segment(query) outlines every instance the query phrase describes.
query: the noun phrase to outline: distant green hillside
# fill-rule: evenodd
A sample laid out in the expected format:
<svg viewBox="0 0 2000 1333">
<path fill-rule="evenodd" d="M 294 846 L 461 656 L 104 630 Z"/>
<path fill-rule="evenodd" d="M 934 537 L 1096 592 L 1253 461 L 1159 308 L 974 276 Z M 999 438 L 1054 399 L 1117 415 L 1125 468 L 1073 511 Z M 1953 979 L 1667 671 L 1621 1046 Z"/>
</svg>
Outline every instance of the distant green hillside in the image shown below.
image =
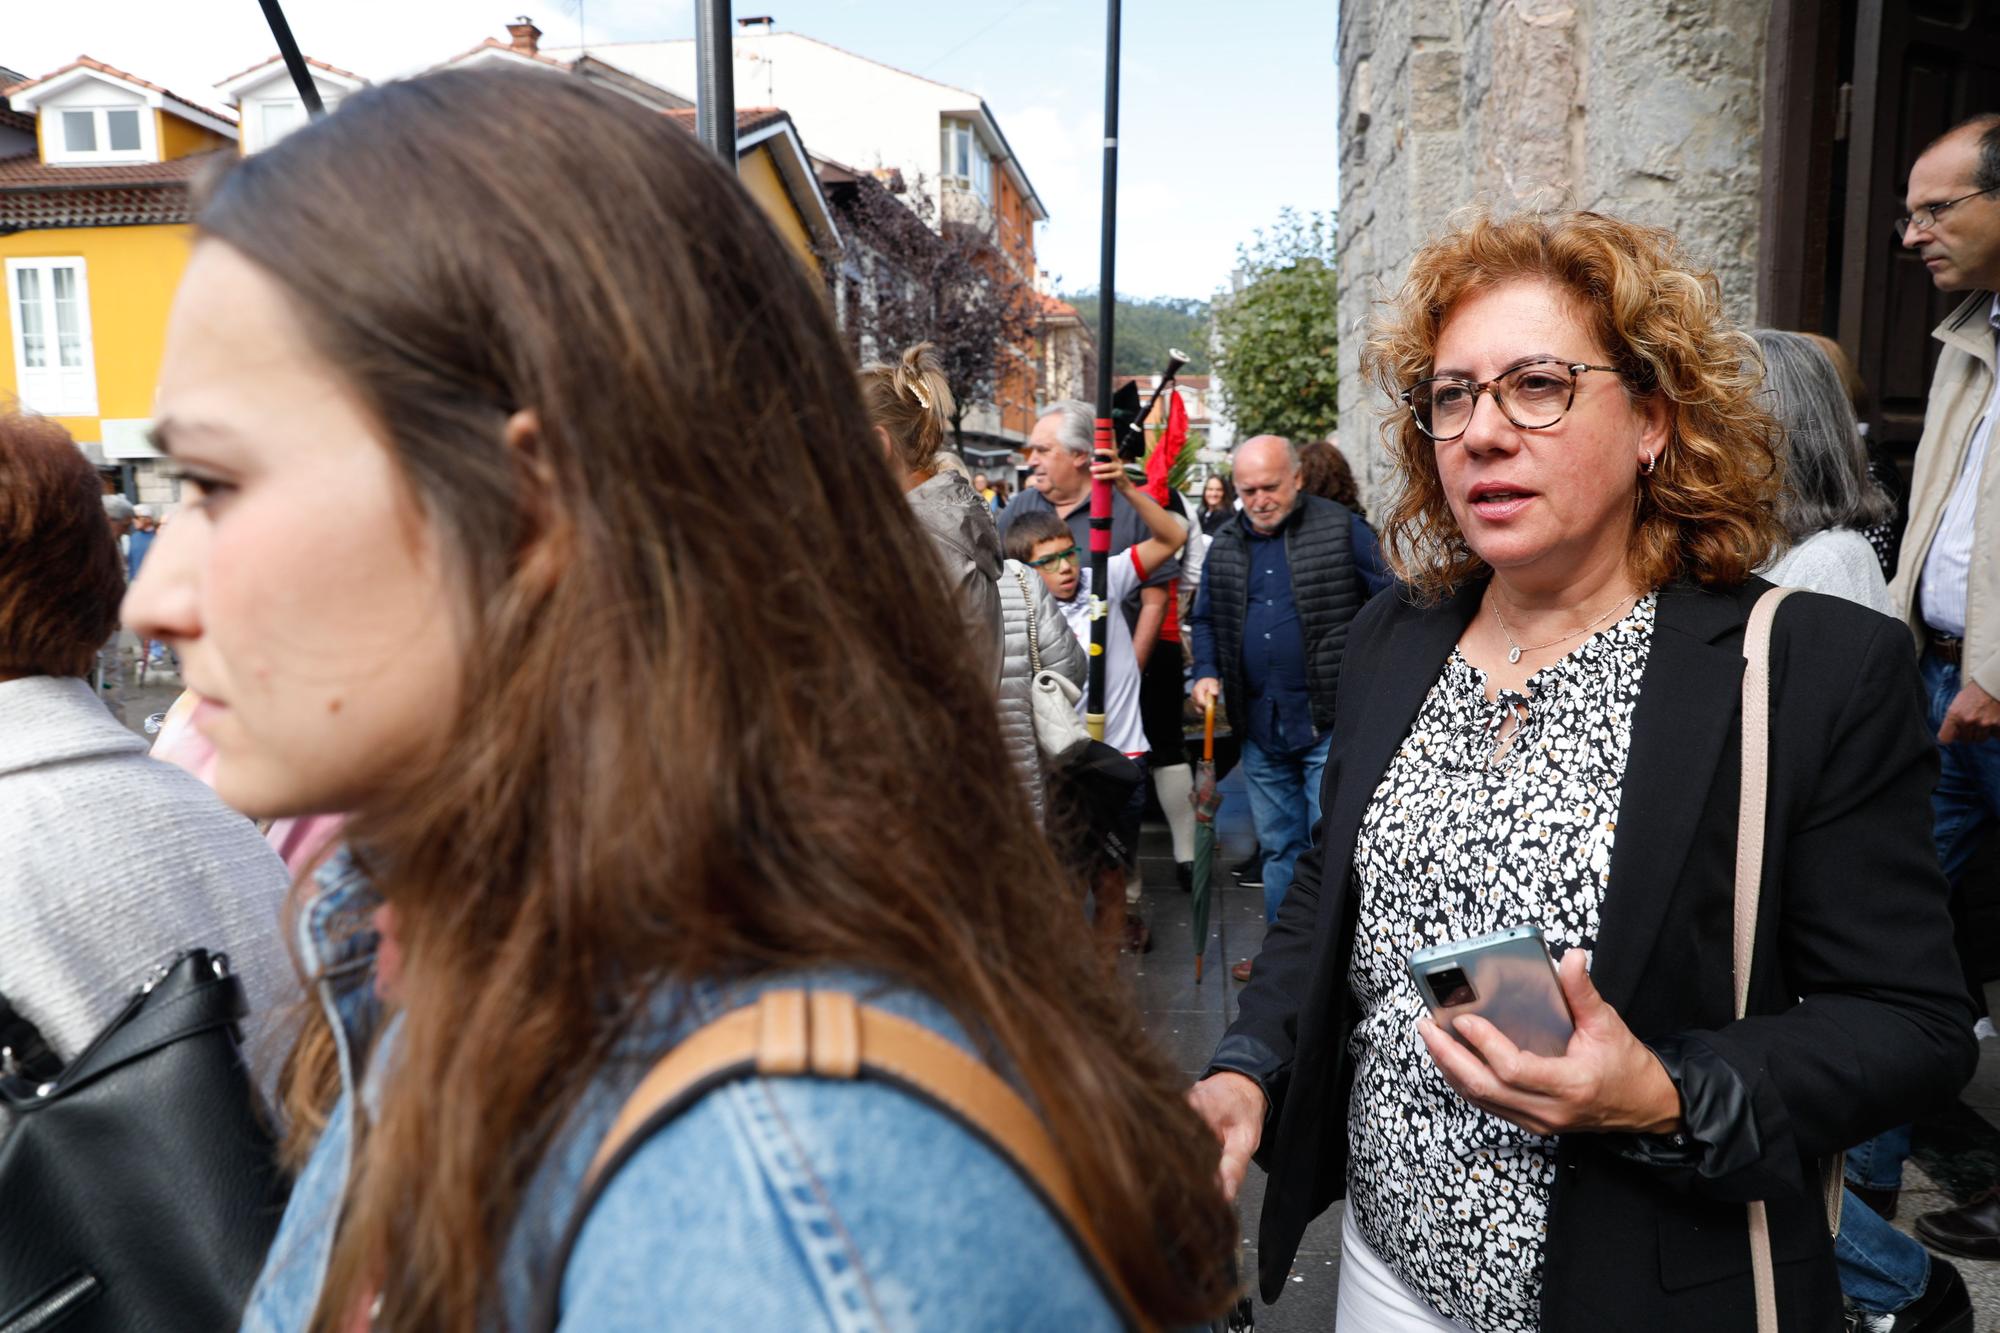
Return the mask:
<svg viewBox="0 0 2000 1333">
<path fill-rule="evenodd" d="M 1169 347 L 1189 353 L 1191 358 L 1183 373 L 1199 375 L 1211 374 L 1209 355 L 1210 310 L 1207 302 L 1189 298 L 1160 298 L 1144 301 L 1118 296 L 1115 314 L 1113 375 L 1157 375 L 1165 366 Z M 1074 306 L 1094 335 L 1098 326 L 1099 310 L 1096 292 L 1066 295 L 1062 298 Z"/>
</svg>

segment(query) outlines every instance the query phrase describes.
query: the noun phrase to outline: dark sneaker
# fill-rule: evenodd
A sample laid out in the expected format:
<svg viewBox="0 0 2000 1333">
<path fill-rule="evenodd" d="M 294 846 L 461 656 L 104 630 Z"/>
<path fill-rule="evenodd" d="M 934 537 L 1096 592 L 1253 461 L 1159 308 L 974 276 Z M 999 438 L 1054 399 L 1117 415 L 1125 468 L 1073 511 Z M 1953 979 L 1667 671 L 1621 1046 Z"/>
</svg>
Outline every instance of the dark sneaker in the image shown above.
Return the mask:
<svg viewBox="0 0 2000 1333">
<path fill-rule="evenodd" d="M 1237 981 L 1246 983 L 1251 980 L 1253 973 L 1253 959 L 1245 959 L 1231 967 L 1231 975 Z"/>
<path fill-rule="evenodd" d="M 1262 865 L 1260 861 L 1245 863 L 1234 868 L 1232 874 L 1237 884 L 1245 888 L 1263 888 Z"/>
<path fill-rule="evenodd" d="M 1184 893 L 1191 893 L 1193 870 L 1192 862 L 1176 862 L 1176 876 L 1179 888 Z"/>
<path fill-rule="evenodd" d="M 1122 947 L 1125 951 L 1137 954 L 1149 953 L 1154 946 L 1149 929 L 1142 918 L 1136 914 L 1128 912 L 1125 918 Z"/>
<path fill-rule="evenodd" d="M 1920 1239 L 1935 1248 L 1957 1256 L 1981 1259 L 2000 1259 L 2000 1187 L 1992 1187 L 1975 1196 L 1964 1205 L 1919 1216 L 1915 1221 L 1914 1228 Z"/>
<path fill-rule="evenodd" d="M 1850 1333 L 1974 1333 L 1974 1311 L 1965 1283 L 1955 1267 L 1943 1259 L 1932 1256 L 1931 1275 L 1924 1294 L 1901 1310 L 1888 1315 L 1849 1310 L 1846 1325 Z"/>
</svg>

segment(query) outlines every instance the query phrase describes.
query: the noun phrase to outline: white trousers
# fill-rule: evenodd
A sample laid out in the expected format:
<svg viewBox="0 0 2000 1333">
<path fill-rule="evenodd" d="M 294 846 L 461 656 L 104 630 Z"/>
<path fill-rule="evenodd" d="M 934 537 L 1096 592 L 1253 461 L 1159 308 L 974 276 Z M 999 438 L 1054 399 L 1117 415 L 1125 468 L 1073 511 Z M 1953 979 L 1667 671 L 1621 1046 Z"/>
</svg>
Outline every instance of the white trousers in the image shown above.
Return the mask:
<svg viewBox="0 0 2000 1333">
<path fill-rule="evenodd" d="M 1441 1316 L 1399 1278 L 1368 1245 L 1359 1230 L 1351 1205 L 1344 1207 L 1336 1322 L 1337 1333 L 1471 1333 L 1464 1325 Z"/>
</svg>

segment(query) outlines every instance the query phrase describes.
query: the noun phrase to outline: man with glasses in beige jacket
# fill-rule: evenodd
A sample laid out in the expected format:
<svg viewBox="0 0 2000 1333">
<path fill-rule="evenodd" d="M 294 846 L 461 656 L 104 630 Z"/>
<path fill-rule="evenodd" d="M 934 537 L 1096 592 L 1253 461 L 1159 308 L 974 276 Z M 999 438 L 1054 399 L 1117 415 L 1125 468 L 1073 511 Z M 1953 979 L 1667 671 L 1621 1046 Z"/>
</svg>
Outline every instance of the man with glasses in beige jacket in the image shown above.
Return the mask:
<svg viewBox="0 0 2000 1333">
<path fill-rule="evenodd" d="M 1965 300 L 1932 333 L 1943 347 L 1933 381 L 1914 469 L 1909 522 L 1890 596 L 1917 639 L 1931 725 L 1936 726 L 1942 767 L 1933 799 L 1934 838 L 1961 932 L 1965 922 L 1962 882 L 1969 860 L 2000 818 L 2000 465 L 1990 464 L 2000 405 L 1996 376 L 1996 339 L 2000 339 L 2000 113 L 1986 113 L 1958 124 L 1928 147 L 1911 169 L 1899 235 L 1904 247 L 1917 251 L 1939 291 L 1964 294 Z M 1934 1247 L 1973 1258 L 2000 1258 L 2000 1192 L 1918 1219 L 1917 1230 Z M 1865 1149 L 1850 1161 L 1850 1181 L 1876 1187 L 1862 1192 L 1881 1212 L 1894 1210 L 1890 1171 L 1900 1174 L 1900 1153 L 1892 1153 L 1875 1181 L 1855 1182 L 1853 1166 L 1868 1161 Z M 1968 962 L 1966 977 L 1976 1005 L 1984 1013 L 1981 979 Z M 1990 1018 L 1981 1019 L 1981 1036 L 1993 1035 Z M 1960 956 L 1971 956 L 1961 933 Z"/>
</svg>

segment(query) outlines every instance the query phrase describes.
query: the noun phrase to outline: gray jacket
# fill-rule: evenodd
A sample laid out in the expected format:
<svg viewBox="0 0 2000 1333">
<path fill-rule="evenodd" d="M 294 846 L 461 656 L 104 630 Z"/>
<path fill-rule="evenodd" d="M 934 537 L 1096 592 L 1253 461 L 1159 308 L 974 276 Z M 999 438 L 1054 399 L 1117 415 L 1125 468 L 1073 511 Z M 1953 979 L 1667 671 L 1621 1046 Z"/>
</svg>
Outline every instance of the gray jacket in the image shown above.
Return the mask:
<svg viewBox="0 0 2000 1333">
<path fill-rule="evenodd" d="M 1045 823 L 1044 774 L 1034 724 L 1031 689 L 1033 675 L 1029 626 L 1032 619 L 1042 667 L 1083 687 L 1088 658 L 1039 574 L 1020 562 L 1008 559 L 997 586 L 1004 627 L 1004 647 L 999 696 L 999 713 L 1003 741 L 1028 794 L 1036 819 Z"/>
<path fill-rule="evenodd" d="M 943 469 L 906 495 L 912 512 L 936 548 L 946 580 L 959 598 L 968 637 L 977 645 L 985 680 L 999 680 L 1000 600 L 996 582 L 1001 573 L 1002 557 L 998 533 L 988 506 L 961 475 Z"/>
<path fill-rule="evenodd" d="M 74 1057 L 120 1009 L 153 967 L 192 947 L 227 952 L 250 1001 L 253 1058 L 273 1054 L 258 1049 L 257 1038 L 272 1029 L 263 1021 L 289 1002 L 297 988 L 281 931 L 281 910 L 290 875 L 251 821 L 226 806 L 199 778 L 147 755 L 145 741 L 118 723 L 83 680 L 33 677 L 0 682 L 0 837 L 8 851 L 0 866 L 0 989 L 64 1060 Z"/>
</svg>

